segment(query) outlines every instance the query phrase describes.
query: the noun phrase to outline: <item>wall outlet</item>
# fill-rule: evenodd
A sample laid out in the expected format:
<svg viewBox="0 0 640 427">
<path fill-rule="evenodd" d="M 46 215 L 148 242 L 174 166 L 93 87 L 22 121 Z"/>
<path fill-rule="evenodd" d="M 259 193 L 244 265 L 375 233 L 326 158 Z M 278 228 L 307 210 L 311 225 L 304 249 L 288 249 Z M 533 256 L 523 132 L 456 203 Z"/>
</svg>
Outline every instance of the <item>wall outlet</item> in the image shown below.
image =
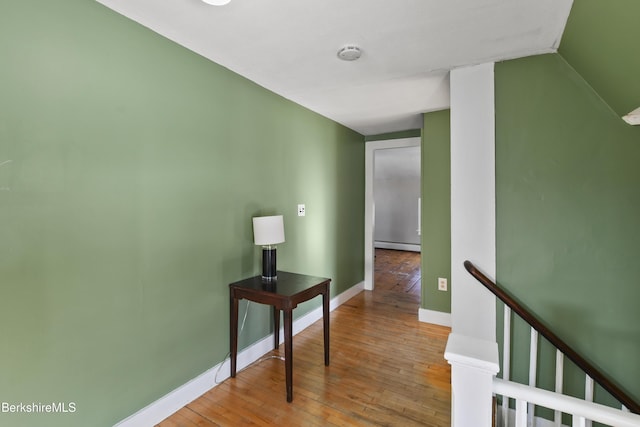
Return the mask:
<svg viewBox="0 0 640 427">
<path fill-rule="evenodd" d="M 438 290 L 443 291 L 447 291 L 447 278 L 438 278 Z"/>
<path fill-rule="evenodd" d="M 305 204 L 298 204 L 297 210 L 298 214 L 298 216 L 305 216 L 306 211 L 305 210 Z"/>
</svg>

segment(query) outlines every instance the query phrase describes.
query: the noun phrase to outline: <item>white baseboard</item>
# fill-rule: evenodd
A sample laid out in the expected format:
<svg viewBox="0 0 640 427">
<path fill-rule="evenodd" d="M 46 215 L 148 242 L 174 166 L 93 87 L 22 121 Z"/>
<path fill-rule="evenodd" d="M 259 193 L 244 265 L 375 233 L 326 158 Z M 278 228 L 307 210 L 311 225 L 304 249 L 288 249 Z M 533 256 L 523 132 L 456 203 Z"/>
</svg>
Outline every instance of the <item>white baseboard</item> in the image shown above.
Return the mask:
<svg viewBox="0 0 640 427">
<path fill-rule="evenodd" d="M 164 396 L 123 420 L 114 425 L 114 427 L 134 427 L 155 425 L 160 422 L 217 385 L 214 380 L 217 372 L 219 383 L 230 377 L 230 366 L 229 359 L 224 361 L 170 392 Z M 273 349 L 273 335 L 269 335 L 237 354 L 237 370 L 239 371 L 254 362 Z M 322 306 L 294 321 L 292 332 L 294 336 L 318 320 L 322 318 Z M 330 300 L 330 312 L 357 294 L 364 290 L 364 282 L 360 282 Z M 284 334 L 281 328 L 280 338 L 282 343 Z"/>
<path fill-rule="evenodd" d="M 451 327 L 452 324 L 451 315 L 452 314 L 443 312 L 431 310 L 420 308 L 418 313 L 420 322 L 430 323 L 442 326 Z"/>
<path fill-rule="evenodd" d="M 385 249 L 400 250 L 417 252 L 421 252 L 421 248 L 420 244 L 416 244 L 398 243 L 391 242 L 375 241 L 374 243 L 374 247 L 377 248 Z"/>
</svg>

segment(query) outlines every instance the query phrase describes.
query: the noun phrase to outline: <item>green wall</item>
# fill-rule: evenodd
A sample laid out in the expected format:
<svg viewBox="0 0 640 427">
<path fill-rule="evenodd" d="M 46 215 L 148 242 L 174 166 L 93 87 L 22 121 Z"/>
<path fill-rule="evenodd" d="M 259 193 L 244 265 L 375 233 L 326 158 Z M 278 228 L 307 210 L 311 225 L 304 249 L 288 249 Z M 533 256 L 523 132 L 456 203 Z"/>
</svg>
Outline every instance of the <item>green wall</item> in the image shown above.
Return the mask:
<svg viewBox="0 0 640 427">
<path fill-rule="evenodd" d="M 333 278 L 332 296 L 363 280 L 364 137 L 294 104 L 165 39 L 92 1 L 64 0 L 56 2 L 4 2 L 0 8 L 0 324 L 0 401 L 11 403 L 76 402 L 76 412 L 65 414 L 0 414 L 1 426 L 110 426 L 222 361 L 228 351 L 228 283 L 260 271 L 259 249 L 252 244 L 251 216 L 284 213 L 286 242 L 279 246 L 279 268 Z M 270 332 L 268 309 L 252 304 L 240 343 L 243 348 Z M 298 316 L 320 305 L 319 299 L 297 309 Z M 295 216 L 297 203 L 306 203 L 307 217 Z"/>
<path fill-rule="evenodd" d="M 450 110 L 444 110 L 424 114 L 424 123 L 422 139 L 422 216 L 421 220 L 422 240 L 422 308 L 447 313 L 451 313 L 451 241 L 450 146 Z M 445 292 L 437 290 L 437 281 L 439 277 L 449 278 L 449 291 Z"/>
<path fill-rule="evenodd" d="M 627 125 L 611 110 L 582 78 L 557 53 L 496 64 L 496 116 L 497 280 L 570 344 L 638 399 L 640 395 L 640 313 L 637 306 L 640 299 L 638 248 L 640 240 L 640 167 L 640 128 Z M 524 362 L 513 366 L 515 378 L 527 381 L 526 363 L 529 345 L 528 336 L 514 339 L 514 351 L 522 353 Z M 539 357 L 548 368 L 540 377 L 540 383 L 552 388 L 553 353 L 544 344 Z M 568 374 L 569 390 L 578 395 L 583 395 L 584 379 Z M 603 390 L 597 389 L 597 400 L 609 401 Z M 516 322 L 516 329 L 525 332 L 523 326 Z"/>
<path fill-rule="evenodd" d="M 640 26 L 637 22 L 640 18 L 640 3 L 636 0 L 618 0 L 612 1 L 590 0 L 574 0 L 571 12 L 562 39 L 559 52 L 614 110 L 621 117 L 640 106 L 640 57 L 637 53 L 637 43 L 640 38 Z"/>
</svg>

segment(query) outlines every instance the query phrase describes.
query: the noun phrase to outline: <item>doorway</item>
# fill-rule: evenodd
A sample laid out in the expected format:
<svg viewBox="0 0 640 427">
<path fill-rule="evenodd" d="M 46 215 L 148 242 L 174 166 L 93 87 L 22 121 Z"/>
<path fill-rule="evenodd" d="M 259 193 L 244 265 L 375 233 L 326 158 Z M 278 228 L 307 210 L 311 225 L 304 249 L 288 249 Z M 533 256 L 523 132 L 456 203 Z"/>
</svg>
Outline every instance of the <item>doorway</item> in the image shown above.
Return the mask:
<svg viewBox="0 0 640 427">
<path fill-rule="evenodd" d="M 366 143 L 365 154 L 365 256 L 364 288 L 372 291 L 375 287 L 375 251 L 376 211 L 374 193 L 375 195 L 375 173 L 376 165 L 375 158 L 378 150 L 385 150 L 402 148 L 417 147 L 418 157 L 421 144 L 421 137 L 413 137 L 393 140 L 371 141 Z M 412 209 L 416 210 L 418 220 L 411 224 L 403 224 L 412 228 L 417 233 L 419 233 L 419 201 L 416 200 Z M 420 245 L 418 236 L 417 245 L 413 245 L 419 250 Z M 401 247 L 397 249 L 407 249 Z"/>
</svg>

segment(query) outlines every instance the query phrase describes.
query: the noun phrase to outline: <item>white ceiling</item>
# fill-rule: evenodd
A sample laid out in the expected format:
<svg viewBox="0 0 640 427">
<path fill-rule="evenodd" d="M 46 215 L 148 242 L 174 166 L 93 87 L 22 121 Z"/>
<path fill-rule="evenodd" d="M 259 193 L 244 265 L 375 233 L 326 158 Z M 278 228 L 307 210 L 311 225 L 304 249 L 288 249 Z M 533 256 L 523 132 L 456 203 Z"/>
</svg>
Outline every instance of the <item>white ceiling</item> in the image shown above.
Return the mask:
<svg viewBox="0 0 640 427">
<path fill-rule="evenodd" d="M 449 107 L 449 70 L 458 67 L 557 51 L 573 0 L 233 0 L 225 6 L 210 6 L 199 0 L 97 0 L 103 4 L 139 23 L 280 95 L 365 135 L 377 134 L 421 127 L 421 113 Z M 338 59 L 336 53 L 344 44 L 358 44 L 364 53 L 358 61 L 346 62 Z"/>
</svg>

